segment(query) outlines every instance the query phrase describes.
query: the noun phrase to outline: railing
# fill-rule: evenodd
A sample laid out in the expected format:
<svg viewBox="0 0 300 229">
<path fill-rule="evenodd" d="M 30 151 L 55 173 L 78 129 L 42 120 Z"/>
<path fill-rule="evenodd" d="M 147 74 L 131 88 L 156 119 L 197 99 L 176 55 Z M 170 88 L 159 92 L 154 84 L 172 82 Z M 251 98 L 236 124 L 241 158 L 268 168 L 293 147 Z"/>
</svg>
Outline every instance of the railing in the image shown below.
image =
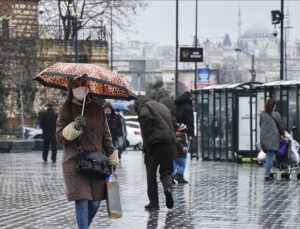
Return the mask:
<svg viewBox="0 0 300 229">
<path fill-rule="evenodd" d="M 78 31 L 78 40 L 96 40 L 102 42 L 106 42 L 106 27 L 104 26 L 87 26 L 80 28 Z M 39 25 L 39 39 L 64 39 L 64 31 L 62 26 L 50 25 Z M 74 35 L 75 30 L 71 28 L 70 36 L 69 40 L 73 38 L 75 34 Z"/>
</svg>

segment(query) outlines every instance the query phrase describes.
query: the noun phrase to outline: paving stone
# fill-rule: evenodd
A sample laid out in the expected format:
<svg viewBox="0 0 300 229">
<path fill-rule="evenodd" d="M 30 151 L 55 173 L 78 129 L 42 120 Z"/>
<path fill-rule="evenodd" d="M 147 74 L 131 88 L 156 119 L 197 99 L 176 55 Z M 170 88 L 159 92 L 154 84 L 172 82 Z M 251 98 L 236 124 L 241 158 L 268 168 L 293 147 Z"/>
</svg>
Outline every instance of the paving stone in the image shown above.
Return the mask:
<svg viewBox="0 0 300 229">
<path fill-rule="evenodd" d="M 185 228 L 189 229 L 208 228 L 300 228 L 300 193 L 299 182 L 294 179 L 290 182 L 278 180 L 271 182 L 264 182 L 263 168 L 257 165 L 228 163 L 224 162 L 188 161 L 186 175 L 189 184 L 183 185 L 174 185 L 173 194 L 175 202 L 174 209 L 170 210 L 165 207 L 165 199 L 161 183 L 159 183 L 160 201 L 160 211 L 146 212 L 143 206 L 148 203 L 146 188 L 146 174 L 141 151 L 128 151 L 123 154 L 117 174 L 120 183 L 123 217 L 119 219 L 109 219 L 105 201 L 102 202 L 99 210 L 90 228 L 94 229 L 103 228 L 127 229 L 156 228 Z M 0 154 L 0 228 L 13 229 L 17 228 L 30 229 L 77 229 L 74 210 L 74 202 L 66 201 L 61 163 L 62 151 L 58 152 L 58 159 L 56 164 L 42 162 L 41 152 Z"/>
</svg>

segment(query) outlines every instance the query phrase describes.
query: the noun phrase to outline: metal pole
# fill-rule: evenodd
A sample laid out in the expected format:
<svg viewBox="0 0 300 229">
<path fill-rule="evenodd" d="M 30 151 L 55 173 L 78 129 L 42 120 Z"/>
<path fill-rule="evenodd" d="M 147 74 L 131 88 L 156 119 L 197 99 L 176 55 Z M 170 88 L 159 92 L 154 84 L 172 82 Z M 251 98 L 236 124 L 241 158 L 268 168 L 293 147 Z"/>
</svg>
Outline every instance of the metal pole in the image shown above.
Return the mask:
<svg viewBox="0 0 300 229">
<path fill-rule="evenodd" d="M 284 25 L 284 0 L 281 0 L 281 20 L 280 35 L 281 33 L 280 42 L 280 80 L 283 80 L 283 74 L 284 76 L 283 67 L 283 63 L 284 65 L 283 59 L 284 45 L 283 47 L 284 43 L 283 35 Z"/>
<path fill-rule="evenodd" d="M 113 29 L 112 14 L 112 6 L 110 7 L 111 19 L 111 71 L 113 71 Z"/>
<path fill-rule="evenodd" d="M 196 0 L 196 5 L 195 20 L 195 47 L 196 49 L 198 45 L 197 42 L 197 29 L 198 13 L 198 0 Z M 197 62 L 195 62 L 195 71 L 194 84 L 194 88 L 196 91 L 197 87 Z"/>
<path fill-rule="evenodd" d="M 21 113 L 21 127 L 22 125 L 21 129 L 22 133 L 21 135 L 23 140 L 25 138 L 24 127 L 24 110 L 23 95 L 23 87 L 21 87 L 20 92 L 20 97 Z"/>
<path fill-rule="evenodd" d="M 178 6 L 179 0 L 176 0 L 176 39 L 175 43 L 176 41 L 175 56 L 175 100 L 178 96 Z"/>
<path fill-rule="evenodd" d="M 285 35 L 285 46 L 284 50 L 285 58 L 285 80 L 287 80 L 287 37 L 286 32 L 288 28 L 289 27 L 285 27 L 285 31 L 284 29 Z"/>
<path fill-rule="evenodd" d="M 77 14 L 75 12 L 75 19 L 74 17 L 75 23 L 75 27 L 74 25 L 75 29 L 75 62 L 78 63 L 78 30 L 77 26 L 78 26 Z"/>
<path fill-rule="evenodd" d="M 250 85 L 250 159 L 252 164 L 253 160 L 253 122 L 252 124 L 253 120 L 253 114 L 252 111 L 253 113 L 252 109 L 253 111 L 252 107 L 253 109 L 252 104 L 252 85 Z"/>
<path fill-rule="evenodd" d="M 255 58 L 254 60 L 255 57 L 253 53 L 251 56 L 251 73 L 252 79 L 251 77 L 251 82 L 254 82 L 255 80 L 255 67 L 254 69 Z"/>
</svg>

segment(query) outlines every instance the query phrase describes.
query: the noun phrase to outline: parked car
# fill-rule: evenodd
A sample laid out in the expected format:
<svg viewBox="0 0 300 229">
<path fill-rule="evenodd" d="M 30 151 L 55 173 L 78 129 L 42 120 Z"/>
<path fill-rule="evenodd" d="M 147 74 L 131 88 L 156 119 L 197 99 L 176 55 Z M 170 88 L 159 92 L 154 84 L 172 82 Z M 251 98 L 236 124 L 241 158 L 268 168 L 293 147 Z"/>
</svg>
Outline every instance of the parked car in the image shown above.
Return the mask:
<svg viewBox="0 0 300 229">
<path fill-rule="evenodd" d="M 41 139 L 42 137 L 42 129 L 39 129 L 25 125 L 24 125 L 22 129 L 22 126 L 23 125 L 21 125 L 17 127 L 16 133 L 16 137 L 18 138 L 22 138 L 22 130 L 23 130 L 25 140 L 26 139 Z"/>
<path fill-rule="evenodd" d="M 133 146 L 135 150 L 136 149 L 142 150 L 142 142 L 143 144 L 141 133 L 139 122 L 131 121 L 126 121 L 127 135 L 127 146 Z"/>
</svg>

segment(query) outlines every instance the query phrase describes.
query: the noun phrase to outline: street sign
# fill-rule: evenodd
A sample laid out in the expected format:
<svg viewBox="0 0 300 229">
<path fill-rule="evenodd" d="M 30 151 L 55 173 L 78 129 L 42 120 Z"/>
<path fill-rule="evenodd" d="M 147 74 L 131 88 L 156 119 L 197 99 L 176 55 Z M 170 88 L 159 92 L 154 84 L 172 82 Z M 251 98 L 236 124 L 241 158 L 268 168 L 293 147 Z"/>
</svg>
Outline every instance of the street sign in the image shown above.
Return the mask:
<svg viewBox="0 0 300 229">
<path fill-rule="evenodd" d="M 203 62 L 203 48 L 197 48 L 185 47 L 181 47 L 180 50 L 180 61 L 183 62 Z"/>
<path fill-rule="evenodd" d="M 282 20 L 282 16 L 281 11 L 277 10 L 273 10 L 272 12 L 271 10 L 272 20 L 272 24 L 279 24 L 281 21 Z"/>
</svg>

